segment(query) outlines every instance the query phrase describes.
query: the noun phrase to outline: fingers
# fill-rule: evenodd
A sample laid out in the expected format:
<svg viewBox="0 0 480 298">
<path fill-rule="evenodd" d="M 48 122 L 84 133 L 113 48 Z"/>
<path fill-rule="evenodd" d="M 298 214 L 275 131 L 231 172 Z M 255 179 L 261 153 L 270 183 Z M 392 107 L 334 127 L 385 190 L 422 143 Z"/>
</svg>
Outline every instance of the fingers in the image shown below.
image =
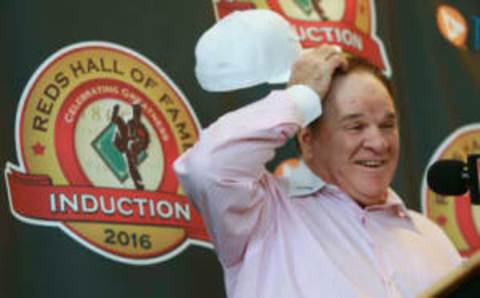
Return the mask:
<svg viewBox="0 0 480 298">
<path fill-rule="evenodd" d="M 340 69 L 345 72 L 348 70 L 348 61 L 344 55 L 340 54 L 333 54 L 329 59 L 329 60 L 332 65 L 334 70 L 336 69 Z"/>
<path fill-rule="evenodd" d="M 338 46 L 332 45 L 327 45 L 325 46 L 326 50 L 325 56 L 324 60 L 326 61 L 335 56 L 341 55 L 342 53 L 342 49 Z"/>
<path fill-rule="evenodd" d="M 289 85 L 298 84 L 302 84 L 310 86 L 312 88 L 322 97 L 326 94 L 330 86 L 332 77 L 336 69 L 347 70 L 348 64 L 347 60 L 338 46 L 326 45 L 304 51 L 297 61 L 293 64 Z"/>
<path fill-rule="evenodd" d="M 303 55 L 301 56 L 306 56 L 310 58 L 313 56 L 316 57 L 321 58 L 321 60 L 325 61 L 332 57 L 333 55 L 340 54 L 342 53 L 342 49 L 338 46 L 334 45 L 324 45 L 317 47 L 304 50 Z"/>
<path fill-rule="evenodd" d="M 332 65 L 334 69 L 339 68 L 340 68 L 344 71 L 346 71 L 348 66 L 348 64 L 347 60 L 343 54 L 342 50 L 339 46 L 333 45 L 327 45 L 320 47 L 324 50 L 323 51 L 318 53 L 318 54 L 323 55 L 323 59 L 327 64 L 331 64 Z"/>
<path fill-rule="evenodd" d="M 348 67 L 348 62 L 344 55 L 342 50 L 339 46 L 333 45 L 322 45 L 322 46 L 305 50 L 298 60 L 301 63 L 305 63 L 307 60 L 309 64 L 316 63 L 322 65 L 322 68 L 329 70 L 333 72 L 336 68 L 340 68 L 341 70 L 346 71 Z"/>
</svg>

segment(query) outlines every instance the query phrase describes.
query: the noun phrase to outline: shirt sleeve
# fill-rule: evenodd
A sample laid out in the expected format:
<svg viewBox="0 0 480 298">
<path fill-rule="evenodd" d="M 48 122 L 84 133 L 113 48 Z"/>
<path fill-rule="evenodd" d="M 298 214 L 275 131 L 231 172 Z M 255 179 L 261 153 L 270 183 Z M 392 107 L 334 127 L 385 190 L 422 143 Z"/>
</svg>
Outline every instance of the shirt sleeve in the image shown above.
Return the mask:
<svg viewBox="0 0 480 298">
<path fill-rule="evenodd" d="M 303 121 L 302 126 L 306 126 L 312 122 L 320 116 L 322 112 L 322 107 L 320 103 L 320 98 L 318 94 L 311 88 L 305 85 L 294 85 L 287 89 L 287 92 L 300 110 L 304 120 Z"/>
<path fill-rule="evenodd" d="M 286 91 L 274 91 L 265 98 L 238 110 L 224 115 L 201 133 L 199 141 L 175 162 L 174 168 L 186 193 L 201 213 L 220 259 L 225 266 L 233 265 L 242 259 L 245 249 L 255 236 L 264 233 L 269 223 L 272 202 L 278 194 L 279 190 L 276 181 L 266 169 L 265 164 L 274 157 L 274 150 L 281 146 L 305 124 L 307 116 L 303 112 L 308 105 L 314 105 L 309 101 L 317 100 L 319 105 L 318 97 L 296 100 L 302 94 L 290 93 Z"/>
</svg>

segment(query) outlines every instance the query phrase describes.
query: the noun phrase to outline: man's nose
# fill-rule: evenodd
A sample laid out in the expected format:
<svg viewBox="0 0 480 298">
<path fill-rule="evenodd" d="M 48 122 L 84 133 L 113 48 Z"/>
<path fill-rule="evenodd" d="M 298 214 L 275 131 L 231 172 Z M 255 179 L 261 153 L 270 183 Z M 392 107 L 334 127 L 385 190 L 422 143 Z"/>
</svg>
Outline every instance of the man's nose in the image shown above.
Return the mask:
<svg viewBox="0 0 480 298">
<path fill-rule="evenodd" d="M 384 150 L 388 147 L 388 143 L 387 136 L 382 132 L 380 128 L 376 127 L 371 127 L 367 132 L 365 143 L 364 145 L 368 148 L 369 148 L 377 152 L 380 152 Z"/>
</svg>

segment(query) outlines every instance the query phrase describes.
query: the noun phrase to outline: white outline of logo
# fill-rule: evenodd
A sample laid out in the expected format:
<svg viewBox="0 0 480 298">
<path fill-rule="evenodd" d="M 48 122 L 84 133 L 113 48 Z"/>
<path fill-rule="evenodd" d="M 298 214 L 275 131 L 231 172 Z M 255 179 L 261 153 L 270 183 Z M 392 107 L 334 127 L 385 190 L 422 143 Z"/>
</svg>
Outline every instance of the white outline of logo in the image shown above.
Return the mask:
<svg viewBox="0 0 480 298">
<path fill-rule="evenodd" d="M 6 168 L 4 172 L 9 203 L 9 207 L 13 215 L 22 222 L 33 225 L 58 228 L 74 240 L 96 253 L 109 259 L 114 261 L 131 265 L 150 265 L 166 261 L 180 254 L 188 247 L 192 245 L 213 249 L 213 243 L 187 238 L 183 243 L 171 251 L 158 257 L 141 260 L 136 260 L 119 256 L 100 249 L 80 237 L 74 233 L 61 222 L 55 221 L 49 221 L 33 219 L 25 217 L 15 212 L 11 199 L 11 194 L 7 176 L 12 169 L 26 174 L 24 162 L 22 158 L 20 143 L 20 129 L 21 125 L 20 121 L 25 103 L 29 93 L 34 84 L 45 69 L 49 67 L 52 62 L 59 57 L 73 50 L 86 47 L 105 47 L 124 52 L 138 59 L 143 62 L 154 70 L 164 78 L 169 85 L 179 96 L 189 111 L 195 124 L 200 131 L 201 129 L 200 124 L 187 98 L 170 78 L 160 68 L 147 58 L 129 48 L 109 42 L 101 41 L 86 41 L 73 44 L 60 49 L 46 59 L 36 70 L 29 80 L 22 93 L 21 98 L 17 107 L 15 127 L 15 139 L 17 158 L 19 167 L 10 162 L 6 162 Z"/>
</svg>

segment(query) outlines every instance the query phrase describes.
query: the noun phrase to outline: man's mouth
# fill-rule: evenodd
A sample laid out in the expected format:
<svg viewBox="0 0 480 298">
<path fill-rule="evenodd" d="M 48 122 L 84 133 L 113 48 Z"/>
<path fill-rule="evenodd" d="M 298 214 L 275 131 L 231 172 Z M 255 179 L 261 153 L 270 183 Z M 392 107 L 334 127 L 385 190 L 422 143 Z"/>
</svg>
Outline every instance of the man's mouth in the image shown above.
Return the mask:
<svg viewBox="0 0 480 298">
<path fill-rule="evenodd" d="M 378 168 L 384 165 L 387 162 L 384 160 L 359 160 L 355 162 L 355 163 L 362 166 L 370 168 Z"/>
</svg>

